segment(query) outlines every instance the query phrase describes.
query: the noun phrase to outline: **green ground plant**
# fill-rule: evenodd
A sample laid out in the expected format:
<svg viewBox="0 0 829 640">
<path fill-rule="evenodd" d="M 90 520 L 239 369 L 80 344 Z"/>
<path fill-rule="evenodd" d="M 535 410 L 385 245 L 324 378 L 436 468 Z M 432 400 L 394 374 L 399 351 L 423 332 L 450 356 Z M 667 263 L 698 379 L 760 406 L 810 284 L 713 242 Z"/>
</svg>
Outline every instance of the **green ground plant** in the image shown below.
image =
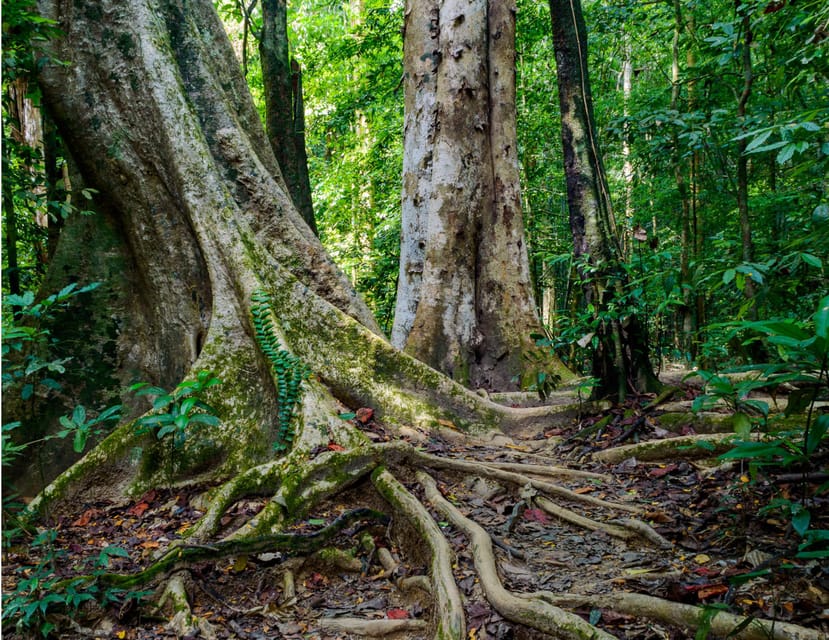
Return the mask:
<svg viewBox="0 0 829 640">
<path fill-rule="evenodd" d="M 796 556 L 800 558 L 829 558 L 829 530 L 810 528 L 812 517 L 811 506 L 815 497 L 829 492 L 829 481 L 812 490 L 808 475 L 815 470 L 829 431 L 829 414 L 818 412 L 817 401 L 829 396 L 829 295 L 820 300 L 814 314 L 806 320 L 788 319 L 733 323 L 734 331 L 744 331 L 752 336 L 749 340 L 762 340 L 778 355 L 777 362 L 752 367 L 754 374 L 746 380 L 709 372 L 699 372 L 705 382 L 706 393 L 695 400 L 693 410 L 700 411 L 722 401 L 733 412 L 735 439 L 732 449 L 720 456 L 720 460 L 740 460 L 746 464 L 752 481 L 756 482 L 770 470 L 787 470 L 801 475 L 800 495 L 796 500 L 779 494 L 761 509 L 761 513 L 776 511 L 784 513 L 800 540 Z M 774 394 L 785 385 L 790 391 L 783 414 L 771 415 L 768 401 L 749 396 L 753 392 L 761 389 Z M 752 431 L 760 432 L 757 439 L 751 437 Z"/>
<path fill-rule="evenodd" d="M 204 394 L 207 389 L 221 384 L 221 380 L 210 371 L 200 370 L 195 379 L 183 381 L 170 392 L 160 387 L 154 386 L 146 382 L 138 382 L 130 386 L 129 390 L 139 396 L 153 396 L 151 412 L 135 420 L 134 427 L 139 435 L 151 433 L 159 440 L 169 443 L 166 470 L 168 482 L 171 486 L 176 467 L 180 464 L 185 444 L 205 427 L 216 427 L 221 423 L 215 409 L 205 401 Z"/>
</svg>

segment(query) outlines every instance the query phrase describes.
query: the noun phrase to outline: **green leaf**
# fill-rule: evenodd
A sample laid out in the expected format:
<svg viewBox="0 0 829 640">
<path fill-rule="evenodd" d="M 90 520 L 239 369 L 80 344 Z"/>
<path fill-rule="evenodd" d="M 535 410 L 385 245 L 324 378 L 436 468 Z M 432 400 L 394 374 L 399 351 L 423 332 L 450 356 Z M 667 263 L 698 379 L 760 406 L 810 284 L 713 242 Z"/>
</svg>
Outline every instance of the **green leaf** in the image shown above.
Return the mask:
<svg viewBox="0 0 829 640">
<path fill-rule="evenodd" d="M 180 411 L 182 414 L 186 415 L 190 413 L 195 405 L 198 401 L 198 398 L 192 396 L 187 398 L 181 402 Z"/>
<path fill-rule="evenodd" d="M 752 426 L 750 418 L 744 413 L 739 412 L 732 415 L 732 424 L 734 432 L 737 435 L 741 438 L 746 439 L 750 436 Z"/>
<path fill-rule="evenodd" d="M 800 256 L 803 261 L 811 266 L 819 269 L 822 268 L 822 261 L 817 257 L 811 254 L 807 253 L 801 253 Z"/>
<path fill-rule="evenodd" d="M 164 394 L 159 396 L 154 400 L 152 405 L 154 410 L 159 410 L 164 408 L 171 404 L 174 400 L 173 396 L 166 394 Z"/>
<path fill-rule="evenodd" d="M 816 335 L 829 343 L 829 296 L 826 296 L 819 301 L 817 310 L 814 315 L 815 329 Z"/>
<path fill-rule="evenodd" d="M 804 508 L 802 505 L 796 503 L 792 505 L 792 528 L 802 537 L 809 528 L 811 517 L 810 511 Z"/>
<path fill-rule="evenodd" d="M 82 425 L 86 423 L 86 410 L 84 406 L 79 404 L 74 409 L 72 417 L 73 422 L 78 425 Z"/>
<path fill-rule="evenodd" d="M 85 447 L 88 433 L 83 429 L 79 429 L 75 431 L 73 442 L 73 450 L 77 453 L 82 453 Z"/>
<path fill-rule="evenodd" d="M 190 423 L 204 424 L 210 426 L 218 426 L 220 423 L 220 419 L 213 415 L 200 413 L 190 416 Z"/>
<path fill-rule="evenodd" d="M 784 414 L 788 416 L 799 414 L 803 412 L 811 403 L 814 397 L 814 390 L 810 388 L 797 388 L 789 394 Z"/>
<path fill-rule="evenodd" d="M 808 441 L 806 444 L 806 451 L 807 455 L 811 455 L 817 448 L 829 430 L 829 414 L 824 413 L 817 417 L 808 434 Z"/>
</svg>

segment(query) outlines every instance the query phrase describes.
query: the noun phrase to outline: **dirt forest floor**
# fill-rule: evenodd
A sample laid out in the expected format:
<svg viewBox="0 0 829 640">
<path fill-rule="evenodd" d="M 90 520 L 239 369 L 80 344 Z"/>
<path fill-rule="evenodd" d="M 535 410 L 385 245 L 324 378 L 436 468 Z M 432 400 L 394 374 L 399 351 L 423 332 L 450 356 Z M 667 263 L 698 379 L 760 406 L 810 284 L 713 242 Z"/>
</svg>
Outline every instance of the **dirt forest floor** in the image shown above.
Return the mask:
<svg viewBox="0 0 829 640">
<path fill-rule="evenodd" d="M 627 456 L 613 462 L 598 462 L 593 454 L 610 446 L 694 433 L 699 423 L 688 410 L 696 389 L 684 386 L 666 406 L 647 410 L 648 398 L 635 398 L 625 406 L 568 418 L 546 432 L 486 443 L 412 432 L 413 442 L 428 454 L 492 464 L 558 465 L 599 475 L 556 478 L 556 483 L 580 495 L 646 507 L 640 518 L 651 525 L 664 544 L 620 539 L 601 529 L 592 531 L 569 523 L 540 507 L 537 492 L 478 476 L 441 471 L 436 477 L 440 491 L 467 516 L 485 528 L 493 541 L 500 579 L 515 594 L 538 591 L 592 596 L 568 608 L 619 639 L 694 639 L 694 630 L 603 606 L 602 594 L 633 592 L 741 615 L 794 623 L 829 636 L 829 567 L 823 559 L 796 559 L 798 537 L 778 510 L 760 511 L 774 498 L 798 499 L 804 487 L 801 479 L 771 469 L 764 477 L 752 479 L 746 466 L 691 457 L 651 462 Z M 345 528 L 324 551 L 305 558 L 270 552 L 203 562 L 181 573 L 197 624 L 179 625 L 153 608 L 154 595 L 125 598 L 117 593 L 106 607 L 84 603 L 76 620 L 56 620 L 64 638 L 238 638 L 242 639 L 361 638 L 375 632 L 389 638 L 433 638 L 431 596 L 427 593 L 428 551 L 408 524 L 393 519 Z M 204 511 L 199 497 L 207 487 L 185 490 L 154 490 L 127 504 L 80 504 L 54 522 L 58 537 L 47 545 L 20 544 L 4 551 L 2 574 L 3 592 L 10 593 L 44 559 L 61 578 L 102 567 L 124 573 L 136 572 L 180 538 Z M 455 554 L 454 577 L 463 597 L 469 639 L 532 639 L 550 636 L 502 618 L 484 598 L 467 536 L 433 511 Z M 291 530 L 308 535 L 357 505 L 392 513 L 368 481 L 328 502 Z M 246 498 L 230 508 L 222 521 L 224 534 L 263 508 L 265 500 Z M 572 503 L 558 495 L 555 502 L 595 521 L 612 522 L 620 517 L 595 504 Z M 829 529 L 829 498 L 825 495 L 811 503 L 813 529 Z M 377 442 L 391 437 L 384 425 L 369 419 L 361 427 Z M 661 416 L 684 412 L 688 419 L 662 424 Z M 422 497 L 415 479 L 403 478 L 411 492 Z M 23 637 L 7 629 L 6 638 Z M 812 491 L 823 480 L 805 486 Z M 348 625 L 362 621 L 358 631 Z M 590 430 L 603 419 L 603 428 Z"/>
</svg>

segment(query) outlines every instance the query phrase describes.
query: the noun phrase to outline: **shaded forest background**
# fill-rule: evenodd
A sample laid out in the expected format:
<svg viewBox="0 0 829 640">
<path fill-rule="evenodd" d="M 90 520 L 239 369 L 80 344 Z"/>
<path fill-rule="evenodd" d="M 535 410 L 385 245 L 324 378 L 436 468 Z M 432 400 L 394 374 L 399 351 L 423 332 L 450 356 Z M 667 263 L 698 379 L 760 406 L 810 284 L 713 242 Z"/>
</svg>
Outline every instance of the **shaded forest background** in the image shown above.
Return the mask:
<svg viewBox="0 0 829 640">
<path fill-rule="evenodd" d="M 627 295 L 611 313 L 622 315 L 634 309 L 647 319 L 655 366 L 667 361 L 708 365 L 764 359 L 729 322 L 771 316 L 808 317 L 826 286 L 827 205 L 827 49 L 829 10 L 821 2 L 743 2 L 583 3 L 589 32 L 590 71 L 600 138 L 631 284 Z M 323 243 L 366 299 L 386 333 L 392 325 L 399 253 L 403 99 L 401 79 L 403 3 L 306 1 L 288 3 L 291 56 L 302 72 L 307 150 L 316 221 Z M 519 139 L 523 199 L 536 298 L 549 331 L 548 342 L 576 370 L 587 365 L 593 315 L 581 301 L 568 223 L 549 9 L 543 3 L 519 2 L 517 54 Z M 23 98 L 33 88 L 26 83 L 22 52 L 12 50 L 16 39 L 8 37 L 4 65 L 4 290 L 36 290 L 63 220 L 83 203 L 64 201 L 63 156 L 47 118 L 41 131 L 16 131 L 15 120 L 38 127 Z M 261 26 L 261 14 L 236 2 L 217 3 L 264 119 L 263 80 L 255 34 Z"/>
</svg>

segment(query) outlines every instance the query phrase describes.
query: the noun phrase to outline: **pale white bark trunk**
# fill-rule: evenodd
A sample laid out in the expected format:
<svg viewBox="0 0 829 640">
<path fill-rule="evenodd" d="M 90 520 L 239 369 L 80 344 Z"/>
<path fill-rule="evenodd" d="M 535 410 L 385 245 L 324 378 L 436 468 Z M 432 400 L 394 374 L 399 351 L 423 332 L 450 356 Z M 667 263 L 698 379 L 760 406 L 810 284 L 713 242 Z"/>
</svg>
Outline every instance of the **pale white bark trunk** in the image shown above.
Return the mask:
<svg viewBox="0 0 829 640">
<path fill-rule="evenodd" d="M 515 115 L 515 4 L 504 0 L 444 0 L 438 7 L 436 0 L 409 0 L 406 11 L 405 64 L 406 98 L 403 201 L 403 239 L 393 342 L 432 366 L 468 385 L 508 389 L 522 370 L 522 352 L 531 345 L 530 334 L 540 328 L 533 297 L 521 207 Z"/>
<path fill-rule="evenodd" d="M 404 85 L 405 89 L 404 126 L 404 149 L 402 180 L 400 266 L 394 323 L 391 336 L 391 343 L 398 348 L 403 349 L 414 322 L 420 295 L 426 242 L 425 234 L 432 175 L 433 146 L 436 126 L 436 96 L 438 56 L 438 0 L 408 0 L 405 10 L 406 32 L 404 47 Z"/>
</svg>

